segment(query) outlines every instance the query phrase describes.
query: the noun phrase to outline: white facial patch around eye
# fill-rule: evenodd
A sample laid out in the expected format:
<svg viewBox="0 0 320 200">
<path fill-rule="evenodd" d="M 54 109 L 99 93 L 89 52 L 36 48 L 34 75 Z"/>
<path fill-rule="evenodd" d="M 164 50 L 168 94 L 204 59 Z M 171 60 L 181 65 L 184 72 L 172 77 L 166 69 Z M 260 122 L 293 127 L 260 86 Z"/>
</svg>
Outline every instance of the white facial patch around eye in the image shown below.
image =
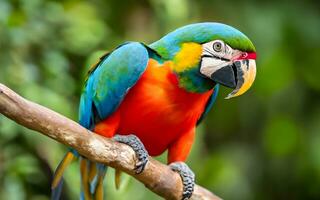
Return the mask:
<svg viewBox="0 0 320 200">
<path fill-rule="evenodd" d="M 202 45 L 203 49 L 202 55 L 211 55 L 219 58 L 231 60 L 234 56 L 235 52 L 236 53 L 240 51 L 232 49 L 229 45 L 225 44 L 223 41 L 219 40 L 215 40 L 210 42 L 209 42 Z M 214 48 L 214 45 L 217 43 L 221 44 L 221 48 L 220 51 L 216 51 Z"/>
<path fill-rule="evenodd" d="M 200 68 L 200 72 L 204 75 L 208 77 L 212 77 L 211 76 L 214 72 L 231 63 L 232 56 L 233 54 L 233 50 L 230 46 L 226 45 L 223 41 L 219 40 L 216 40 L 209 42 L 202 45 L 203 48 L 201 65 Z M 218 42 L 221 43 L 221 48 L 219 52 L 215 51 L 213 45 Z"/>
</svg>

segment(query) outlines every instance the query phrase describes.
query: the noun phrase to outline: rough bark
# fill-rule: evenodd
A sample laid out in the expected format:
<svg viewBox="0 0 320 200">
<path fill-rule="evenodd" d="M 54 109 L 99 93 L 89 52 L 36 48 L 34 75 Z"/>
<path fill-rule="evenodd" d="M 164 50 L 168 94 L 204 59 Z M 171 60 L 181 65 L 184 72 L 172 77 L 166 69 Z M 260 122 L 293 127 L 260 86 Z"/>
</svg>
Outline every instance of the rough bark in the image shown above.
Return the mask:
<svg viewBox="0 0 320 200">
<path fill-rule="evenodd" d="M 155 160 L 150 157 L 147 165 L 144 171 L 138 175 L 134 173 L 134 168 L 136 159 L 134 151 L 128 146 L 123 144 L 118 143 L 104 137 L 97 135 L 81 126 L 77 123 L 47 108 L 27 100 L 23 98 L 4 85 L 0 83 L 0 113 L 23 126 L 40 133 L 77 150 L 82 155 L 93 161 L 96 161 L 121 170 L 129 174 L 144 184 L 148 188 L 155 193 L 167 199 L 181 200 L 182 190 L 182 183 L 178 174 L 174 172 L 167 166 Z M 194 200 L 222 200 L 203 187 L 196 185 L 192 198 Z"/>
</svg>

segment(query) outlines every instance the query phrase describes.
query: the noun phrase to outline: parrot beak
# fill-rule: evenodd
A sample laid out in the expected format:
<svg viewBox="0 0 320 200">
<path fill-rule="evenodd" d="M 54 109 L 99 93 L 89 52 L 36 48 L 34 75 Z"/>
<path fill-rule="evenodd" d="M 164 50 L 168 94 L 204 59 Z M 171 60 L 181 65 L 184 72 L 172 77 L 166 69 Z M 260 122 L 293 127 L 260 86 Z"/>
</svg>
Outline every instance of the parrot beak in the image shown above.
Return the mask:
<svg viewBox="0 0 320 200">
<path fill-rule="evenodd" d="M 253 83 L 255 79 L 256 73 L 256 63 L 254 59 L 243 59 L 239 60 L 236 60 L 228 65 L 221 68 L 216 71 L 211 75 L 211 79 L 217 83 L 218 83 L 227 87 L 235 89 L 224 99 L 229 99 L 243 94 L 244 93 L 250 88 Z"/>
</svg>

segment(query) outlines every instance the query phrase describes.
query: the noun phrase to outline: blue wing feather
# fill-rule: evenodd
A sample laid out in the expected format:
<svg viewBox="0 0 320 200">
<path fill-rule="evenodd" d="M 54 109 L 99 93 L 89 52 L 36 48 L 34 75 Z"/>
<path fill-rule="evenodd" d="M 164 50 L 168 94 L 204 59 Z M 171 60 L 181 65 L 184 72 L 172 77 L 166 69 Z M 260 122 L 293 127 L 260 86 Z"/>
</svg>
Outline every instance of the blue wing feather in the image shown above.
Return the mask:
<svg viewBox="0 0 320 200">
<path fill-rule="evenodd" d="M 80 116 L 79 123 L 86 128 L 92 129 L 95 121 L 94 116 L 103 119 L 111 115 L 115 111 L 122 101 L 130 88 L 134 86 L 146 69 L 149 58 L 148 49 L 143 44 L 136 42 L 131 42 L 122 45 L 106 56 L 98 63 L 96 68 L 91 72 L 81 97 L 79 115 Z"/>
<path fill-rule="evenodd" d="M 218 84 L 216 84 L 214 88 L 214 91 L 207 103 L 204 111 L 201 116 L 197 122 L 197 124 L 198 126 L 207 115 L 208 113 L 211 109 L 214 104 L 214 103 L 216 100 L 219 90 L 220 85 Z"/>
<path fill-rule="evenodd" d="M 79 109 L 79 123 L 83 126 L 89 129 L 93 129 L 96 122 L 105 118 L 111 115 L 119 106 L 125 97 L 129 89 L 135 85 L 147 67 L 147 64 L 149 60 L 149 55 L 153 53 L 147 47 L 140 43 L 134 42 L 130 42 L 121 45 L 112 52 L 103 56 L 98 64 L 93 67 L 89 72 L 89 76 L 87 80 L 83 91 L 81 97 Z M 94 179 L 90 184 L 90 195 L 96 195 L 101 197 L 101 193 L 103 185 L 102 182 L 107 168 L 104 165 L 97 163 L 98 169 Z M 82 191 L 81 199 L 84 199 L 84 194 Z"/>
</svg>

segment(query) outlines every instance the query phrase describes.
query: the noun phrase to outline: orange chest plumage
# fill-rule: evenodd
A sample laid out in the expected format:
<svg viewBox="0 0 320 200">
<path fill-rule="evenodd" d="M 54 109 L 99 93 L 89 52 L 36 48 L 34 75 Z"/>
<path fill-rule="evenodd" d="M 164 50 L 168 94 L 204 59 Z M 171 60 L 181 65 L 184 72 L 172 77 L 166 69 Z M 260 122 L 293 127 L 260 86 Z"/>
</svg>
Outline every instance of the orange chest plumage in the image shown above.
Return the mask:
<svg viewBox="0 0 320 200">
<path fill-rule="evenodd" d="M 203 112 L 207 102 L 213 91 L 211 90 L 205 93 L 191 93 L 179 88 L 176 75 L 172 73 L 170 66 L 173 63 L 167 62 L 160 66 L 155 60 L 150 60 L 146 70 L 135 86 L 130 90 L 116 112 L 112 114 L 109 118 L 103 121 L 96 127 L 95 131 L 99 134 L 109 137 L 115 134 L 135 134 L 140 138 L 151 156 L 159 155 L 163 152 L 174 142 L 191 129 L 195 128 L 197 121 Z"/>
</svg>

